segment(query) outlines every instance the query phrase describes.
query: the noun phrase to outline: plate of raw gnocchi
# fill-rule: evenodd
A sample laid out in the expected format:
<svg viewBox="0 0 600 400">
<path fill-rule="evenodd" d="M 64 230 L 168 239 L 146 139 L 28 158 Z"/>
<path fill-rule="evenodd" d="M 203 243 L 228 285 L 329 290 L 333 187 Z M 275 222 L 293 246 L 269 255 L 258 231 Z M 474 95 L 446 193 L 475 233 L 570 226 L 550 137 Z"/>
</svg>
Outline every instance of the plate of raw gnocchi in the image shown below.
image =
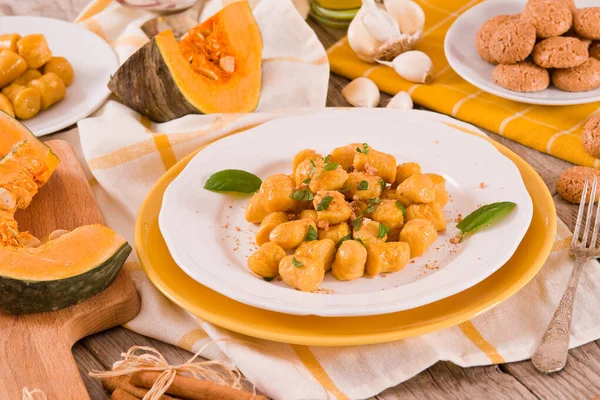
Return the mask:
<svg viewBox="0 0 600 400">
<path fill-rule="evenodd" d="M 349 120 L 344 111 L 278 119 L 211 144 L 196 156 L 166 190 L 159 217 L 159 225 L 173 259 L 194 280 L 232 299 L 258 308 L 298 315 L 340 316 L 377 315 L 419 307 L 455 294 L 477 284 L 500 268 L 513 254 L 527 230 L 532 218 L 532 203 L 516 166 L 485 140 L 456 130 L 436 121 L 428 121 L 406 112 L 399 127 L 399 113 L 371 112 Z M 506 201 L 516 205 L 512 211 L 496 223 L 458 240 L 461 232 L 457 227 L 462 218 L 484 205 Z M 226 192 L 236 183 L 246 194 Z"/>
<path fill-rule="evenodd" d="M 0 16 L 0 110 L 8 113 L 22 121 L 36 136 L 52 133 L 76 123 L 89 115 L 102 105 L 110 94 L 106 84 L 119 65 L 116 54 L 105 40 L 83 27 L 63 21 L 39 17 L 17 16 Z"/>
</svg>

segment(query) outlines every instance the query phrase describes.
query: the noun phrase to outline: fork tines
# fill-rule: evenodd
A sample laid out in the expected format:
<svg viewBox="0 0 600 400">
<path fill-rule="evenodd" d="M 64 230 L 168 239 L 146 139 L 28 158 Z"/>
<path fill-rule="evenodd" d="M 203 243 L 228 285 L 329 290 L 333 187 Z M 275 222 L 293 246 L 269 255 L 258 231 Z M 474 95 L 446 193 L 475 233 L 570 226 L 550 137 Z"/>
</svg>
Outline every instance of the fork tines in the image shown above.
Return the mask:
<svg viewBox="0 0 600 400">
<path fill-rule="evenodd" d="M 576 223 L 570 248 L 571 253 L 575 254 L 575 250 L 596 249 L 598 233 L 600 229 L 600 205 L 595 205 L 596 196 L 598 187 L 598 177 L 594 176 L 590 186 L 590 178 L 586 176 L 579 207 Z M 585 224 L 582 232 L 582 223 L 585 215 Z M 586 201 L 589 199 L 586 213 Z M 592 222 L 592 217 L 595 213 L 594 221 Z M 591 237 L 589 237 L 590 231 L 592 231 Z M 582 237 L 580 240 L 580 233 L 582 233 Z M 592 224 L 593 222 L 593 232 L 591 223 Z M 594 213 L 594 206 L 596 209 Z"/>
</svg>

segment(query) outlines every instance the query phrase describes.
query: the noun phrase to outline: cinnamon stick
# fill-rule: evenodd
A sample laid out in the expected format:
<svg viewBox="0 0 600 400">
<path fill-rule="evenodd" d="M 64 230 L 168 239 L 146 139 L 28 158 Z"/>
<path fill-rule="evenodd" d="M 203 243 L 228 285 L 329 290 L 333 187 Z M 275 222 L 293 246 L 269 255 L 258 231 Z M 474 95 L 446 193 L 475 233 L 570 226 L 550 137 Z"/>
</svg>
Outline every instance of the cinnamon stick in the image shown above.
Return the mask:
<svg viewBox="0 0 600 400">
<path fill-rule="evenodd" d="M 235 389 L 207 381 L 198 380 L 194 378 L 176 375 L 172 384 L 165 392 L 169 394 L 187 400 L 267 400 L 266 397 Z M 142 371 L 133 373 L 129 382 L 136 386 L 151 388 L 161 373 L 159 372 Z"/>
<path fill-rule="evenodd" d="M 121 389 L 117 388 L 112 394 L 111 396 L 111 400 L 139 400 L 141 399 Z"/>
<path fill-rule="evenodd" d="M 118 389 L 126 392 L 138 398 L 142 399 L 149 390 L 145 388 L 135 386 L 130 383 L 130 376 L 117 376 L 115 377 L 108 377 L 102 379 L 102 386 L 108 391 L 112 393 Z M 167 395 L 163 395 L 158 399 L 163 400 L 174 400 L 173 397 Z"/>
</svg>

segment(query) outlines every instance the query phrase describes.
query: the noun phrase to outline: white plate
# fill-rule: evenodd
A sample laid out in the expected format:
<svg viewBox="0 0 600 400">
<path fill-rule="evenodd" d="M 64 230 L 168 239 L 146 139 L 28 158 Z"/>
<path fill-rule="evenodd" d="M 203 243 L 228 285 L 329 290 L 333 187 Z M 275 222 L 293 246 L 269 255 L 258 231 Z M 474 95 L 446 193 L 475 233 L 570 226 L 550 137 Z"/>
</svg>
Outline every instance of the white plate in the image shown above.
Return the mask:
<svg viewBox="0 0 600 400">
<path fill-rule="evenodd" d="M 547 105 L 567 105 L 582 104 L 600 101 L 600 88 L 585 92 L 568 92 L 562 91 L 552 86 L 540 92 L 528 93 L 515 92 L 501 87 L 493 82 L 492 73 L 494 66 L 488 63 L 480 57 L 477 51 L 475 41 L 476 33 L 484 22 L 494 16 L 504 14 L 516 14 L 522 12 L 527 0 L 489 0 L 476 5 L 459 16 L 448 31 L 445 40 L 445 55 L 450 65 L 459 76 L 480 89 L 506 99 L 532 104 Z M 600 0 L 575 0 L 577 7 L 600 6 Z"/>
<path fill-rule="evenodd" d="M 43 33 L 46 38 L 53 55 L 65 57 L 72 65 L 76 76 L 71 86 L 67 88 L 66 95 L 62 101 L 41 112 L 33 118 L 22 122 L 37 136 L 40 136 L 55 132 L 76 123 L 92 113 L 103 104 L 110 94 L 107 84 L 111 76 L 119 67 L 118 59 L 112 48 L 100 37 L 84 28 L 71 23 L 48 18 L 20 16 L 0 16 L 0 34 L 9 33 L 18 33 L 22 36 L 33 33 Z"/>
<path fill-rule="evenodd" d="M 200 152 L 166 190 L 159 218 L 159 225 L 173 258 L 186 273 L 202 284 L 233 299 L 252 306 L 290 314 L 330 316 L 358 316 L 388 313 L 416 307 L 450 296 L 478 283 L 493 273 L 511 257 L 527 230 L 532 216 L 532 203 L 516 166 L 485 140 L 424 117 L 422 113 L 381 110 L 340 110 L 275 120 L 248 131 L 222 139 Z M 334 293 L 305 293 L 290 288 L 283 282 L 266 282 L 247 269 L 247 257 L 257 248 L 252 244 L 257 227 L 244 220 L 244 210 L 249 197 L 214 193 L 202 188 L 211 173 L 226 169 L 243 169 L 264 178 L 276 173 L 290 173 L 292 157 L 301 149 L 313 148 L 325 155 L 334 148 L 353 142 L 367 142 L 375 148 L 393 154 L 398 162 L 415 161 L 421 164 L 424 171 L 445 175 L 452 200 L 445 208 L 448 228 L 426 254 L 396 273 L 348 282 L 338 281 L 328 273 L 321 287 Z M 498 201 L 513 201 L 519 205 L 507 218 L 490 229 L 479 232 L 459 246 L 450 244 L 449 239 L 456 234 L 455 220 L 459 214 L 466 215 L 481 205 Z"/>
</svg>

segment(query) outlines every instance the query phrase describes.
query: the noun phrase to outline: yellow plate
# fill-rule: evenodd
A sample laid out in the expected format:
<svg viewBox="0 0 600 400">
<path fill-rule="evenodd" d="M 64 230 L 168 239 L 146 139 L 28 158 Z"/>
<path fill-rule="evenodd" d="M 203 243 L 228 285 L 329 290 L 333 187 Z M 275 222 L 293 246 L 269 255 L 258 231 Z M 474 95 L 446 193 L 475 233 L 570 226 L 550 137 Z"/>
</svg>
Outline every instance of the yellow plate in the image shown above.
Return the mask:
<svg viewBox="0 0 600 400">
<path fill-rule="evenodd" d="M 506 147 L 491 141 L 498 150 L 513 161 L 519 169 L 532 200 L 534 209 L 531 225 L 523 240 L 512 258 L 499 270 L 479 284 L 453 296 L 418 308 L 389 314 L 361 317 L 325 317 L 289 315 L 256 308 L 237 302 L 205 287 L 185 274 L 172 259 L 158 226 L 158 217 L 165 190 L 200 149 L 176 164 L 153 187 L 141 208 L 137 218 L 135 230 L 135 247 L 142 266 L 150 279 L 159 290 L 178 305 L 201 318 L 221 327 L 253 337 L 295 344 L 322 346 L 338 346 L 361 345 L 393 341 L 423 334 L 461 323 L 507 299 L 532 279 L 543 265 L 552 248 L 556 229 L 556 212 L 552 198 L 545 184 L 531 166 Z"/>
</svg>

